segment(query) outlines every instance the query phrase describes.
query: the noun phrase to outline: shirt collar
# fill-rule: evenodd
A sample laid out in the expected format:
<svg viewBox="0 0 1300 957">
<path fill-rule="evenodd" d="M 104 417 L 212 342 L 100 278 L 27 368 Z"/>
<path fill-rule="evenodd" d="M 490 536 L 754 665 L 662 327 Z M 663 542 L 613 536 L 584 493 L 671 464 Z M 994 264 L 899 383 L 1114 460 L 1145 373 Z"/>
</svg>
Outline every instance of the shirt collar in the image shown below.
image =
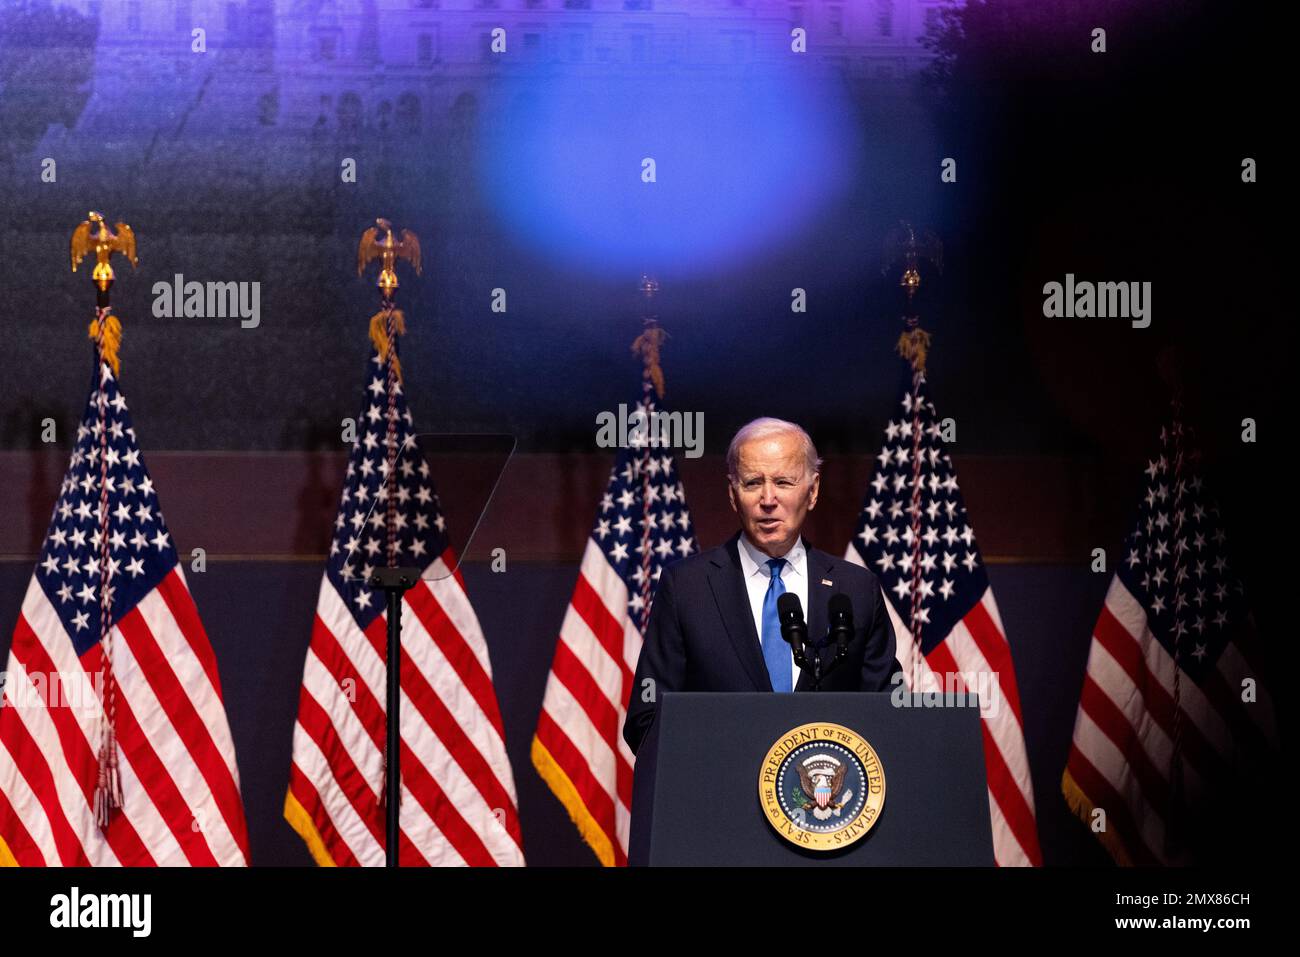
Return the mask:
<svg viewBox="0 0 1300 957">
<path fill-rule="evenodd" d="M 748 577 L 757 573 L 767 577 L 771 575 L 766 563 L 770 557 L 753 546 L 742 531 L 739 536 L 739 552 L 743 575 Z M 789 551 L 780 557 L 785 559 L 793 573 L 802 574 L 806 551 L 800 535 Z"/>
</svg>

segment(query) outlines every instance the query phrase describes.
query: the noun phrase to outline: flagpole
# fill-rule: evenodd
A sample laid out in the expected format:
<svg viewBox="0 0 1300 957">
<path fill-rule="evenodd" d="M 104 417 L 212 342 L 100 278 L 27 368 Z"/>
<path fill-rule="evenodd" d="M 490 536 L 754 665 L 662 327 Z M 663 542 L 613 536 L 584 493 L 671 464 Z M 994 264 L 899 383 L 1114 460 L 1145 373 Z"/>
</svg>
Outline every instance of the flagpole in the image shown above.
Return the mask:
<svg viewBox="0 0 1300 957">
<path fill-rule="evenodd" d="M 923 578 L 921 524 L 921 387 L 925 380 L 925 369 L 931 336 L 919 326 L 920 318 L 915 309 L 914 297 L 922 282 L 917 265 L 919 256 L 925 256 L 942 270 L 942 247 L 937 238 L 927 231 L 919 242 L 914 228 L 908 222 L 901 222 L 886 241 L 885 270 L 902 258 L 904 268 L 898 285 L 907 293 L 903 320 L 905 328 L 896 345 L 896 350 L 912 367 L 912 383 L 910 397 L 912 452 L 912 486 L 909 510 L 911 536 L 911 604 L 909 624 L 913 647 L 911 661 L 911 692 L 917 694 L 920 675 L 919 661 L 923 654 L 920 609 Z"/>
<path fill-rule="evenodd" d="M 642 491 L 641 595 L 643 602 L 641 612 L 640 631 L 644 634 L 648 625 L 654 589 L 651 578 L 649 501 L 651 436 L 657 435 L 654 424 L 655 395 L 662 399 L 664 392 L 664 379 L 660 363 L 660 348 L 668 333 L 659 324 L 653 311 L 653 299 L 659 288 L 659 283 L 653 278 L 643 273 L 638 287 L 646 302 L 646 311 L 642 317 L 643 330 L 633 342 L 630 349 L 643 360 L 642 383 L 647 429 L 647 441 L 641 457 Z"/>
<path fill-rule="evenodd" d="M 113 667 L 110 523 L 108 500 L 108 420 L 105 382 L 106 368 L 116 376 L 120 374 L 119 350 L 121 337 L 121 322 L 111 311 L 111 289 L 116 277 L 109 260 L 114 252 L 125 255 L 134 268 L 138 267 L 134 233 L 129 225 L 119 222 L 111 230 L 101 213 L 91 210 L 84 221 L 76 227 L 70 241 L 71 268 L 74 273 L 86 255 L 95 252 L 96 260 L 91 276 L 96 288 L 96 312 L 89 326 L 89 337 L 96 344 L 96 399 L 100 493 L 98 515 L 99 553 L 99 640 L 104 664 L 103 709 L 93 806 L 96 822 L 102 830 L 107 831 L 115 811 L 123 805 L 115 726 L 117 690 Z"/>
<path fill-rule="evenodd" d="M 1182 850 L 1186 825 L 1183 804 L 1184 796 L 1183 751 L 1184 717 L 1181 702 L 1181 677 L 1183 666 L 1181 635 L 1177 630 L 1171 630 L 1171 656 L 1173 660 L 1173 701 L 1174 723 L 1169 769 L 1169 811 L 1164 838 L 1164 851 L 1167 859 L 1172 859 Z M 1172 416 L 1170 443 L 1173 449 L 1173 460 L 1170 464 L 1176 530 L 1182 525 L 1177 506 L 1185 493 L 1184 470 L 1186 463 L 1183 416 L 1183 389 L 1181 358 L 1176 347 L 1168 347 L 1157 357 L 1159 371 L 1169 391 Z M 1176 585 L 1186 578 L 1186 563 L 1183 549 L 1175 548 L 1173 552 L 1174 570 L 1173 580 Z"/>
<path fill-rule="evenodd" d="M 420 568 L 397 566 L 396 499 L 397 457 L 397 397 L 400 387 L 401 373 L 395 338 L 405 332 L 404 314 L 396 307 L 393 295 L 399 284 L 395 272 L 396 258 L 408 259 L 418 275 L 422 271 L 418 238 L 408 230 L 403 230 L 399 240 L 395 240 L 390 222 L 378 217 L 375 225 L 364 232 L 358 247 L 358 276 L 372 259 L 380 258 L 381 267 L 377 283 L 381 299 L 380 311 L 370 319 L 370 336 L 386 370 L 386 461 L 385 488 L 386 566 L 375 569 L 367 584 L 385 593 L 386 621 L 386 741 L 384 760 L 385 850 L 386 868 L 399 868 L 401 779 L 400 775 L 401 643 L 402 596 L 421 579 Z"/>
</svg>

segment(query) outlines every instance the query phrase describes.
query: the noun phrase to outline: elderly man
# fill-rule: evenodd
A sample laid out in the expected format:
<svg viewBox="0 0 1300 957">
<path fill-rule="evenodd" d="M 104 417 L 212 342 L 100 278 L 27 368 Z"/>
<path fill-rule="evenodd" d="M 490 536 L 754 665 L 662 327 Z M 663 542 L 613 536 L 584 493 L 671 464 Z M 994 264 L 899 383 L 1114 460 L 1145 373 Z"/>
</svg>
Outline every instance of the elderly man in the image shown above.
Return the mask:
<svg viewBox="0 0 1300 957">
<path fill-rule="evenodd" d="M 670 565 L 661 575 L 638 665 L 623 734 L 635 753 L 652 722 L 659 697 L 667 691 L 805 691 L 811 686 L 811 673 L 795 666 L 792 647 L 781 637 L 776 600 L 786 591 L 797 595 L 806 616 L 810 643 L 823 642 L 829 623 L 828 604 L 832 595 L 843 593 L 852 603 L 854 629 L 846 660 L 827 675 L 825 666 L 836 653 L 833 644 L 817 651 L 823 663 L 823 691 L 886 691 L 895 668 L 895 640 L 879 582 L 870 571 L 807 545 L 800 530 L 818 500 L 820 459 L 808 434 L 795 423 L 763 417 L 745 425 L 734 437 L 727 452 L 728 496 L 742 529 L 725 544 Z"/>
</svg>

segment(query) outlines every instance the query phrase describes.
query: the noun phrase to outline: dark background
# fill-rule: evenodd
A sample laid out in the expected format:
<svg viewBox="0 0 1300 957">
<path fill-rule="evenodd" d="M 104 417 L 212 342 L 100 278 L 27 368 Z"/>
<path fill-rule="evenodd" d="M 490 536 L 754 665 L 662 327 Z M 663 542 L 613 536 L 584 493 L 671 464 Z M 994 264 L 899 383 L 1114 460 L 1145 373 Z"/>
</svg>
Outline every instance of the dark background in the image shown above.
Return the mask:
<svg viewBox="0 0 1300 957">
<path fill-rule="evenodd" d="M 1128 507 L 1171 396 L 1157 358 L 1174 364 L 1264 637 L 1281 635 L 1282 568 L 1271 560 L 1279 527 L 1280 394 L 1291 359 L 1276 144 L 1282 86 L 1276 31 L 1228 3 L 1039 2 L 972 3 L 937 36 L 932 67 L 889 80 L 845 70 L 840 82 L 860 134 L 860 181 L 805 230 L 753 260 L 701 276 L 658 270 L 670 407 L 705 413 L 707 451 L 720 453 L 735 426 L 760 413 L 792 418 L 810 429 L 833 470 L 844 456 L 874 453 L 900 387 L 898 274 L 881 275 L 884 237 L 901 217 L 933 230 L 944 242 L 944 271 L 925 268 L 919 311 L 935 338 L 929 372 L 939 413 L 958 419 L 960 455 L 1061 458 L 1090 474 L 1133 476 L 1092 492 Z M 67 270 L 67 238 L 90 207 L 130 222 L 140 239 L 140 270 L 121 265 L 113 301 L 125 324 L 123 383 L 146 451 L 337 450 L 340 419 L 356 414 L 374 289 L 351 268 L 357 236 L 380 213 L 422 234 L 425 276 L 401 275 L 411 332 L 403 344 L 411 406 L 421 430 L 512 432 L 525 452 L 594 452 L 594 414 L 627 399 L 638 373 L 627 346 L 640 327 L 634 274 L 554 263 L 492 216 L 479 154 L 532 74 L 453 69 L 428 81 L 427 111 L 417 130 L 386 122 L 367 102 L 358 118 L 333 109 L 303 126 L 275 99 L 287 4 L 247 1 L 227 42 L 193 73 L 171 42 L 107 43 L 86 10 L 0 0 L 0 331 L 7 355 L 0 394 L 0 449 L 15 457 L 40 448 L 40 420 L 51 415 L 67 437 L 83 407 L 90 356 L 84 330 L 93 301 L 87 271 Z M 280 816 L 299 678 L 321 568 L 306 547 L 289 562 L 218 561 L 190 582 L 220 662 L 257 863 L 307 863 L 307 854 Z M 1007 554 L 989 570 L 1017 665 L 1045 861 L 1056 865 L 1107 860 L 1063 806 L 1058 790 L 1089 639 L 1106 581 L 1086 571 L 1087 553 L 1057 555 L 1058 565 Z M 521 562 L 503 577 L 470 566 L 467 581 L 490 647 L 520 799 L 526 851 L 533 864 L 591 861 L 526 758 L 547 670 L 579 555 L 562 562 Z M 151 284 L 181 271 L 187 278 L 262 281 L 262 326 L 242 331 L 234 320 L 167 320 L 150 316 Z M 1043 282 L 1078 278 L 1153 283 L 1153 323 L 1142 331 L 1121 320 L 1046 320 L 1041 313 Z M 15 550 L 0 567 L 0 651 L 5 651 L 35 554 Z M 357 156 L 378 174 L 351 185 L 338 182 L 338 157 Z M 1052 528 L 1068 514 L 1000 515 L 999 519 Z M 791 317 L 789 290 L 808 289 L 810 313 Z M 489 312 L 488 290 L 509 289 L 510 312 Z M 1108 53 L 1088 53 L 1089 30 L 1107 27 Z M 1117 543 L 1127 528 L 1087 528 L 1094 542 Z M 59 160 L 58 183 L 39 182 L 42 156 Z M 958 182 L 939 183 L 941 158 L 958 159 Z M 595 501 L 572 508 L 572 525 L 588 528 Z M 1240 442 L 1242 418 L 1259 422 L 1260 443 Z M 1260 183 L 1241 183 L 1241 160 L 1258 160 Z M 4 509 L 26 521 L 33 502 L 16 495 Z M 702 88 L 728 64 L 697 65 Z M 982 541 L 981 502 L 966 498 Z M 203 489 L 162 488 L 168 502 Z"/>
</svg>

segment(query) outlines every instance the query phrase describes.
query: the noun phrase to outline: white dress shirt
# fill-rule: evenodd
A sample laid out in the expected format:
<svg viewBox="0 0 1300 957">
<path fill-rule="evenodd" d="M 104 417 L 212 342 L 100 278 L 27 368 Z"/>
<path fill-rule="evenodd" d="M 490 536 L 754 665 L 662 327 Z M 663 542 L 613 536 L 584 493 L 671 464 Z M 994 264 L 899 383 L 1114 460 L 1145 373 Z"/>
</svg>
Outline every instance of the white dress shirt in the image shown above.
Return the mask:
<svg viewBox="0 0 1300 957">
<path fill-rule="evenodd" d="M 760 645 L 760 656 L 762 637 L 762 609 L 771 578 L 770 569 L 766 563 L 770 557 L 753 546 L 742 531 L 739 540 L 739 558 Z M 786 561 L 781 570 L 781 579 L 786 591 L 797 596 L 803 609 L 806 622 L 808 611 L 808 579 L 806 550 L 800 536 L 788 552 L 781 556 Z M 802 671 L 794 663 L 793 648 L 790 652 L 792 688 L 797 684 Z"/>
</svg>

